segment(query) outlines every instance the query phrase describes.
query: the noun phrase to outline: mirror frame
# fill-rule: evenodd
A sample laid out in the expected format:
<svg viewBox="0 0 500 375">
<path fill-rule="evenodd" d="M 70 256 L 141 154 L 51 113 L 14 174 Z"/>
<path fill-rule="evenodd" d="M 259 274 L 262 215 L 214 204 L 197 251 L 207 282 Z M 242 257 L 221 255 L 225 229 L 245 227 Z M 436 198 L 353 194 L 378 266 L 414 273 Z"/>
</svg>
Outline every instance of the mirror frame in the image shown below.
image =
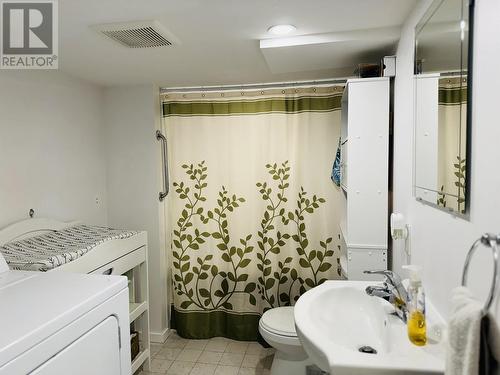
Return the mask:
<svg viewBox="0 0 500 375">
<path fill-rule="evenodd" d="M 472 93 L 473 89 L 473 72 L 474 32 L 475 0 L 463 0 L 464 3 L 467 2 L 469 25 L 467 49 L 468 49 L 467 60 L 467 104 L 466 127 L 466 168 L 465 191 L 465 213 L 463 214 L 452 209 L 439 206 L 438 204 L 416 197 L 416 140 L 415 136 L 416 132 L 416 116 L 414 112 L 414 131 L 413 174 L 413 195 L 418 202 L 431 206 L 448 213 L 453 216 L 463 218 L 468 220 L 470 218 L 471 196 L 471 186 L 472 144 L 472 103 L 473 97 Z M 434 0 L 415 27 L 414 42 L 414 77 L 418 76 L 417 69 L 417 39 L 418 35 L 427 22 L 439 7 L 445 0 Z M 414 100 L 417 100 L 415 95 Z"/>
</svg>

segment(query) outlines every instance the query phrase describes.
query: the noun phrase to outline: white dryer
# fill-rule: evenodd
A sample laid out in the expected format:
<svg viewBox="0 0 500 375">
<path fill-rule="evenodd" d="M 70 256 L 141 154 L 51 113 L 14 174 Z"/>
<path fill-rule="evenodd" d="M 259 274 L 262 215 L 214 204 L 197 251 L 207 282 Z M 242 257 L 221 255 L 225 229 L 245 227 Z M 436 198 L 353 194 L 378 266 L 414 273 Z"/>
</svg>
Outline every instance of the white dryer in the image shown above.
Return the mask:
<svg viewBox="0 0 500 375">
<path fill-rule="evenodd" d="M 127 278 L 120 276 L 104 276 L 81 274 L 43 272 L 1 271 L 5 267 L 0 256 L 0 375 L 34 374 L 41 375 L 119 375 L 131 375 L 130 343 Z"/>
</svg>

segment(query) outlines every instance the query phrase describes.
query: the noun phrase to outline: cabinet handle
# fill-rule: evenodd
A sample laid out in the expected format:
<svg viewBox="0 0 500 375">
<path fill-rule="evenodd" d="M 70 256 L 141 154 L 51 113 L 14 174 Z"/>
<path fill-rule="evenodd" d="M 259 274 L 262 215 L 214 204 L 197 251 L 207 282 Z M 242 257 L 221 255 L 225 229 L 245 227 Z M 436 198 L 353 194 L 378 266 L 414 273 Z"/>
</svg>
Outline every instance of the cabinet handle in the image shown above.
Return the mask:
<svg viewBox="0 0 500 375">
<path fill-rule="evenodd" d="M 110 268 L 102 272 L 103 275 L 111 275 L 114 269 L 113 267 Z"/>
</svg>

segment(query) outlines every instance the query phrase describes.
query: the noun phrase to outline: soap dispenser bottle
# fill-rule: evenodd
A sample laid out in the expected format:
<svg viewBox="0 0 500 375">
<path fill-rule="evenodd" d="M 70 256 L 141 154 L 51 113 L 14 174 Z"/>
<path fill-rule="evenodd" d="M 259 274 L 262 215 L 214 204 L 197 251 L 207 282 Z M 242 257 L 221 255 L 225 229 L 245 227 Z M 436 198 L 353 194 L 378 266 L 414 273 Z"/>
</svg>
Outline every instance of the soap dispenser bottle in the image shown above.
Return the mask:
<svg viewBox="0 0 500 375">
<path fill-rule="evenodd" d="M 407 269 L 410 274 L 408 293 L 407 309 L 408 309 L 407 327 L 409 340 L 414 344 L 418 346 L 424 346 L 427 342 L 425 308 L 425 295 L 421 280 L 421 267 L 414 265 L 403 266 L 403 269 Z"/>
</svg>

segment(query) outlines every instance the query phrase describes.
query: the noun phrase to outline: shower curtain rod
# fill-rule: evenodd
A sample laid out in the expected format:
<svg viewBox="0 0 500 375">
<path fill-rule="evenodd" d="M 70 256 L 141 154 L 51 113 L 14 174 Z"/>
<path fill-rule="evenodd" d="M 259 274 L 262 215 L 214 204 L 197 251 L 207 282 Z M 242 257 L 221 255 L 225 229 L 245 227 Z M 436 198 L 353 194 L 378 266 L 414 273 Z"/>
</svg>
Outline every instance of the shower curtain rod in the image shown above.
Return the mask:
<svg viewBox="0 0 500 375">
<path fill-rule="evenodd" d="M 221 91 L 232 91 L 256 89 L 264 89 L 275 88 L 292 87 L 316 85 L 341 84 L 345 84 L 348 78 L 326 79 L 302 81 L 281 82 L 254 84 L 227 85 L 213 86 L 204 86 L 182 87 L 160 88 L 160 93 L 179 92 L 198 92 Z"/>
</svg>

